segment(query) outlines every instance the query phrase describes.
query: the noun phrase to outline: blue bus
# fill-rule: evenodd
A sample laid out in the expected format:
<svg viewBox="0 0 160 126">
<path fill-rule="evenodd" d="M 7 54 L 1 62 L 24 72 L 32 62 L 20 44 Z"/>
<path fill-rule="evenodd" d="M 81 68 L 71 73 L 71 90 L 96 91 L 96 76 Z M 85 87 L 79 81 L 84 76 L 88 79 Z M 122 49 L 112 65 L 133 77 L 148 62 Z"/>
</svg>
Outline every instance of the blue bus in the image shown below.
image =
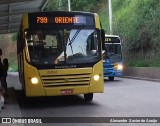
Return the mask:
<svg viewBox="0 0 160 126">
<path fill-rule="evenodd" d="M 119 36 L 115 35 L 105 35 L 105 50 L 103 54 L 103 65 L 104 73 L 104 77 L 108 77 L 109 80 L 112 81 L 114 80 L 114 76 L 115 77 L 119 76 L 117 77 L 123 76 L 123 69 L 122 54 L 121 41 Z"/>
</svg>

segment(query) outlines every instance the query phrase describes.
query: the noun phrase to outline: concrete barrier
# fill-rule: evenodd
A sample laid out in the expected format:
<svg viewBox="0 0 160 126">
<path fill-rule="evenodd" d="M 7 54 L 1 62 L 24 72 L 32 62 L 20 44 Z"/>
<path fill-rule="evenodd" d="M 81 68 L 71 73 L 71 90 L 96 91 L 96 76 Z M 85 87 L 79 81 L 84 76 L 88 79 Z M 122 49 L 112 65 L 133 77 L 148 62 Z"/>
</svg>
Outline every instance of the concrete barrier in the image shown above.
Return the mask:
<svg viewBox="0 0 160 126">
<path fill-rule="evenodd" d="M 126 68 L 124 71 L 124 77 L 134 77 L 147 79 L 151 79 L 160 80 L 160 67 L 128 67 L 130 68 Z"/>
</svg>

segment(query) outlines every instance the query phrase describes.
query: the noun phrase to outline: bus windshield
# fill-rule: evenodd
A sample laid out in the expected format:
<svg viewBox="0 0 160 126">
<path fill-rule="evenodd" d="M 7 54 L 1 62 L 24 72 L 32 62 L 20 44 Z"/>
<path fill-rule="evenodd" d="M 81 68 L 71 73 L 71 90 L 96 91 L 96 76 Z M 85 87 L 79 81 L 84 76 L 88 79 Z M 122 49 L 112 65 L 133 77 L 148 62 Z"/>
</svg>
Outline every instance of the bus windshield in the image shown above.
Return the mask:
<svg viewBox="0 0 160 126">
<path fill-rule="evenodd" d="M 57 29 L 55 30 L 42 30 L 44 31 L 38 30 L 26 30 L 25 36 L 26 44 L 28 51 L 26 55 L 28 55 L 28 62 L 36 64 L 42 64 L 40 65 L 46 64 L 50 64 L 48 65 L 55 64 L 71 64 L 86 63 L 95 62 L 99 60 L 101 56 L 100 53 L 100 45 L 97 43 L 100 43 L 100 31 L 96 29 Z"/>
<path fill-rule="evenodd" d="M 106 58 L 109 62 L 118 62 L 122 60 L 121 48 L 121 44 L 105 44 L 105 48 Z"/>
</svg>

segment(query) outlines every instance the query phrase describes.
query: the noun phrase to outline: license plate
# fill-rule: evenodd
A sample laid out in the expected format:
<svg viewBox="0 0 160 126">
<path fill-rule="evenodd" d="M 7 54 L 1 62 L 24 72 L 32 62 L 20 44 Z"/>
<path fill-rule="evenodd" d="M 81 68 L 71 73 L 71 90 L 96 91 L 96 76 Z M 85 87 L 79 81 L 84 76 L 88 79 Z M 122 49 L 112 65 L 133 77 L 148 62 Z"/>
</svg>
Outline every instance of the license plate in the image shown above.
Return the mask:
<svg viewBox="0 0 160 126">
<path fill-rule="evenodd" d="M 60 93 L 65 95 L 69 94 L 73 94 L 73 89 L 64 89 L 60 91 Z"/>
</svg>

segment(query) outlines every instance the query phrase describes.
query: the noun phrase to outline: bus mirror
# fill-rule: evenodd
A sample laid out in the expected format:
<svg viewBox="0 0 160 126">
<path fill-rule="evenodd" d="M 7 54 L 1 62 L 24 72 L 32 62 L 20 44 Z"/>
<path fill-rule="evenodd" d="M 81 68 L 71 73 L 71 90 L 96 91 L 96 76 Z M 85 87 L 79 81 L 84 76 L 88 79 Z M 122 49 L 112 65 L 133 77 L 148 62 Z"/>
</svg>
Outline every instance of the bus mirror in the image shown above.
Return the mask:
<svg viewBox="0 0 160 126">
<path fill-rule="evenodd" d="M 43 35 L 43 40 L 45 40 L 46 39 L 46 35 L 44 33 Z"/>
<path fill-rule="evenodd" d="M 22 39 L 22 43 L 20 44 L 21 46 L 22 51 L 25 46 L 25 41 L 26 40 Z"/>
<path fill-rule="evenodd" d="M 105 50 L 102 50 L 102 56 L 104 60 L 106 57 L 106 55 Z"/>
<path fill-rule="evenodd" d="M 103 28 L 101 31 L 102 46 L 102 50 L 105 50 L 105 32 Z"/>
<path fill-rule="evenodd" d="M 24 40 L 22 40 L 18 39 L 17 42 L 17 53 L 23 52 L 22 51 L 24 48 L 25 47 Z"/>
<path fill-rule="evenodd" d="M 40 31 L 38 34 L 37 32 L 39 40 L 45 40 L 46 39 L 46 35 Z"/>
<path fill-rule="evenodd" d="M 32 43 L 34 41 L 32 40 L 27 40 L 27 43 Z"/>
<path fill-rule="evenodd" d="M 104 29 L 101 30 L 101 34 L 102 42 L 106 41 L 105 40 L 105 33 Z"/>
<path fill-rule="evenodd" d="M 27 40 L 31 40 L 31 34 L 30 34 L 26 32 L 25 37 Z"/>
<path fill-rule="evenodd" d="M 43 45 L 46 45 L 46 42 L 43 42 Z"/>
</svg>

